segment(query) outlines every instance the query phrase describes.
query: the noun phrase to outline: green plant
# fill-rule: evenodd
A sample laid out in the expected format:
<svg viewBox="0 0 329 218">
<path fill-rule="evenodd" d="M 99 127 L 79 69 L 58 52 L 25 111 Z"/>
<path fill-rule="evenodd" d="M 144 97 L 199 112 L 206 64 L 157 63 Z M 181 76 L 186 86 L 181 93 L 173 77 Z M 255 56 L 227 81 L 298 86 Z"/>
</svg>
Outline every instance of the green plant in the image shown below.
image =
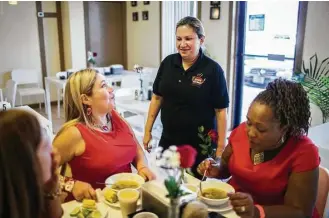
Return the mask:
<svg viewBox="0 0 329 218">
<path fill-rule="evenodd" d="M 202 155 L 208 155 L 206 156 L 211 157 L 215 158 L 216 148 L 215 150 L 212 146 L 212 143 L 217 143 L 218 136 L 215 130 L 211 130 L 207 133 L 204 132 L 205 130 L 203 126 L 199 126 L 201 127 L 198 127 L 198 137 L 201 139 L 202 143 L 198 145 L 200 146 L 202 150 L 201 151 Z"/>
<path fill-rule="evenodd" d="M 329 117 L 329 57 L 325 58 L 319 65 L 319 62 L 317 54 L 314 54 L 310 59 L 308 69 L 305 65 L 305 60 L 302 64 L 302 69 L 295 73 L 294 78 L 296 81 L 300 82 L 306 91 L 309 97 L 310 101 L 319 107 L 322 112 L 323 116 L 323 122 L 324 124 Z"/>
</svg>

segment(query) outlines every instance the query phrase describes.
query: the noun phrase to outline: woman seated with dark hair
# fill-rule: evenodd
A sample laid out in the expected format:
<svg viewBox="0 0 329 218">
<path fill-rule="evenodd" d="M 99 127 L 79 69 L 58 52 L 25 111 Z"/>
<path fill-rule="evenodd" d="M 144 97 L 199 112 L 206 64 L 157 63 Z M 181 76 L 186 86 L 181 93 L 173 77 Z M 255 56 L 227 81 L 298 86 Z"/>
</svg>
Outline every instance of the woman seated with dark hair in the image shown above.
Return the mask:
<svg viewBox="0 0 329 218">
<path fill-rule="evenodd" d="M 242 217 L 279 218 L 320 217 L 314 207 L 316 200 L 319 169 L 319 156 L 317 148 L 310 139 L 306 136 L 309 128 L 310 112 L 309 100 L 305 91 L 300 84 L 288 80 L 277 79 L 271 83 L 255 98 L 250 107 L 247 116 L 247 121 L 236 128 L 231 135 L 222 157 L 220 165 L 214 166 L 214 160 L 206 160 L 199 165 L 199 171 L 203 173 L 207 169 L 208 176 L 223 179 L 231 177 L 229 182 L 236 190 L 236 194 L 229 194 L 231 203 L 236 213 Z"/>
<path fill-rule="evenodd" d="M 59 190 L 58 175 L 56 172 L 59 162 L 59 157 L 56 152 L 52 152 L 50 141 L 46 134 L 41 131 L 40 125 L 36 117 L 25 111 L 13 109 L 5 112 L 0 112 L 0 218 L 58 218 L 62 216 L 63 211 L 61 207 L 59 196 L 60 194 Z"/>
</svg>

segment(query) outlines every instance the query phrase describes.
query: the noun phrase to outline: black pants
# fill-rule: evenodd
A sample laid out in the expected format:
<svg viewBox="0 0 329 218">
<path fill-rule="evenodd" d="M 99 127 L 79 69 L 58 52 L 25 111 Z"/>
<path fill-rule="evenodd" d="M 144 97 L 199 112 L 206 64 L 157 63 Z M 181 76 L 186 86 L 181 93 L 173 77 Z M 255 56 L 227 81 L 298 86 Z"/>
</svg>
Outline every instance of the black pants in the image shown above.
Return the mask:
<svg viewBox="0 0 329 218">
<path fill-rule="evenodd" d="M 203 175 L 201 175 L 197 172 L 197 168 L 200 163 L 207 158 L 208 158 L 208 155 L 202 155 L 201 150 L 202 150 L 200 146 L 201 140 L 197 137 L 197 133 L 195 134 L 190 134 L 190 136 L 185 137 L 181 135 L 180 136 L 172 137 L 168 137 L 168 135 L 162 134 L 162 136 L 159 143 L 159 146 L 163 147 L 164 150 L 169 148 L 169 147 L 173 145 L 177 146 L 189 144 L 197 150 L 197 154 L 195 162 L 191 170 L 193 174 L 193 176 L 199 179 L 201 179 Z M 216 145 L 212 145 L 213 147 Z M 183 158 L 185 157 L 180 157 Z"/>
</svg>

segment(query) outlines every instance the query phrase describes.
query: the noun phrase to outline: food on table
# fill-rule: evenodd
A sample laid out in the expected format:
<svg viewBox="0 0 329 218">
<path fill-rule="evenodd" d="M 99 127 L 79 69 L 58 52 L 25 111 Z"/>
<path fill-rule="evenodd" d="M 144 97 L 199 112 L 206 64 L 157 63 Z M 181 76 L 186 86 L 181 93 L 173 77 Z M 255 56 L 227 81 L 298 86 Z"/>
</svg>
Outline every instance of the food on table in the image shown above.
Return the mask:
<svg viewBox="0 0 329 218">
<path fill-rule="evenodd" d="M 99 210 L 97 210 L 96 203 L 94 200 L 84 199 L 81 207 L 76 207 L 70 214 L 71 217 L 84 218 L 101 218 L 102 216 Z"/>
<path fill-rule="evenodd" d="M 104 192 L 104 196 L 105 200 L 109 202 L 110 203 L 115 203 L 119 200 L 118 199 L 116 192 L 114 190 L 106 188 Z"/>
<path fill-rule="evenodd" d="M 204 188 L 206 189 L 202 190 L 202 196 L 206 198 L 213 199 L 222 199 L 227 198 L 227 192 L 223 190 L 216 188 Z"/>
<path fill-rule="evenodd" d="M 111 187 L 112 189 L 119 190 L 128 188 L 132 188 L 135 189 L 139 187 L 141 185 L 137 182 L 132 180 L 118 180 L 120 181 L 116 181 Z"/>
<path fill-rule="evenodd" d="M 88 199 L 84 199 L 82 203 L 82 207 L 88 209 L 96 209 L 96 204 L 95 200 Z"/>
</svg>

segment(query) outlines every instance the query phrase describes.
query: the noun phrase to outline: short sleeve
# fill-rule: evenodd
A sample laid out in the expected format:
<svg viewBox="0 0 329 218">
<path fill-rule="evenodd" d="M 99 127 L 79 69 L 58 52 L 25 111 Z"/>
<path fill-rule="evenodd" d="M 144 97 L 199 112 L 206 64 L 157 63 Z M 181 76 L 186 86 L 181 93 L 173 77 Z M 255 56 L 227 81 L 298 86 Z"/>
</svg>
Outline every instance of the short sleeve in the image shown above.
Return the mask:
<svg viewBox="0 0 329 218">
<path fill-rule="evenodd" d="M 153 92 L 155 95 L 162 96 L 161 92 L 160 91 L 160 83 L 162 79 L 164 62 L 166 59 L 161 62 L 163 63 L 161 63 L 157 73 L 157 75 L 154 81 L 153 86 Z"/>
<path fill-rule="evenodd" d="M 212 86 L 212 103 L 214 108 L 216 109 L 220 109 L 227 108 L 229 105 L 229 99 L 226 82 L 223 69 L 217 63 L 217 65 L 214 70 L 214 76 Z"/>
<path fill-rule="evenodd" d="M 294 156 L 293 160 L 292 167 L 292 172 L 298 173 L 301 172 L 309 171 L 314 169 L 320 165 L 320 159 L 318 149 L 313 143 L 310 142 L 306 144 L 297 145 L 295 146 L 300 146 L 299 151 L 298 150 Z"/>
</svg>

